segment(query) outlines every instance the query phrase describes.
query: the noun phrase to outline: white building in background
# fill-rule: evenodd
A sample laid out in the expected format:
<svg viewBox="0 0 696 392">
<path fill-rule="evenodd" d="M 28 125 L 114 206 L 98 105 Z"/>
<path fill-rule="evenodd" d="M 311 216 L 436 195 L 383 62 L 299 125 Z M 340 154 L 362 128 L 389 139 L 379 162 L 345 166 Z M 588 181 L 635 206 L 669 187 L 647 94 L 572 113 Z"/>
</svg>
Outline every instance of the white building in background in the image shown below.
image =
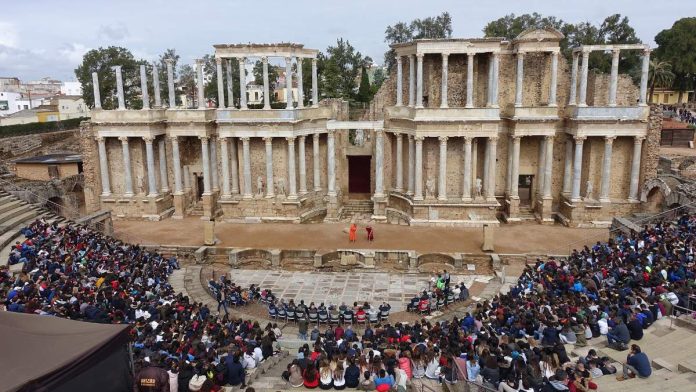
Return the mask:
<svg viewBox="0 0 696 392">
<path fill-rule="evenodd" d="M 81 96 L 72 95 L 72 96 L 61 95 L 53 97 L 49 100 L 48 105 L 55 105 L 60 115 L 60 120 L 64 120 L 82 117 L 90 117 L 90 113 L 89 109 Z"/>
<path fill-rule="evenodd" d="M 63 81 L 60 90 L 60 94 L 68 96 L 82 96 L 83 92 L 81 83 L 76 81 L 69 81 L 64 83 Z"/>
<path fill-rule="evenodd" d="M 30 99 L 19 92 L 11 91 L 0 91 L 0 117 L 8 116 L 23 110 L 28 110 L 40 106 L 43 102 L 43 98 L 34 98 Z"/>
</svg>

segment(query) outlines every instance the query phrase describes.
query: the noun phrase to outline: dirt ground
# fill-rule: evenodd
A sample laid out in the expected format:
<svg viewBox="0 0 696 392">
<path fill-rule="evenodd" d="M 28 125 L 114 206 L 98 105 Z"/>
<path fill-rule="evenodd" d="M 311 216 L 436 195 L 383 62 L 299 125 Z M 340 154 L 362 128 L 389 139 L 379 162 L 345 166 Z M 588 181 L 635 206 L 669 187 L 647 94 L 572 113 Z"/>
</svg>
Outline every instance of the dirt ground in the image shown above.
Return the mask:
<svg viewBox="0 0 696 392">
<path fill-rule="evenodd" d="M 215 233 L 218 246 L 231 247 L 294 249 L 377 249 L 414 250 L 420 252 L 480 252 L 483 239 L 483 228 L 429 227 L 414 227 L 383 224 L 372 224 L 375 235 L 374 242 L 367 242 L 364 227 L 359 226 L 358 242 L 352 243 L 348 242 L 347 223 L 292 224 L 235 224 L 222 222 L 215 225 Z M 534 224 L 511 224 L 495 228 L 495 252 L 500 253 L 535 253 L 566 254 L 574 248 L 608 239 L 608 229 L 588 229 L 568 228 L 560 225 L 546 226 Z M 189 217 L 182 220 L 169 219 L 157 222 L 141 221 L 114 221 L 115 236 L 126 241 L 148 245 L 183 245 L 194 246 L 203 245 L 203 221 L 196 217 Z"/>
<path fill-rule="evenodd" d="M 673 147 L 662 146 L 660 149 L 660 155 L 667 156 L 696 156 L 696 149 L 692 149 L 687 147 Z"/>
</svg>

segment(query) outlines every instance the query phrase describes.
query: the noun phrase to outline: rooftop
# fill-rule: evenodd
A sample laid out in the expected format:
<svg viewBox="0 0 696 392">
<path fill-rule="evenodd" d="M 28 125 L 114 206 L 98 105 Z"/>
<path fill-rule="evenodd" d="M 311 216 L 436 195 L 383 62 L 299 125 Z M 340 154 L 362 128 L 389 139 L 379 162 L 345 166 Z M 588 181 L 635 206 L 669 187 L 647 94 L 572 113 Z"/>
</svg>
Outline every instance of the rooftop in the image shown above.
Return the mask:
<svg viewBox="0 0 696 392">
<path fill-rule="evenodd" d="M 40 163 L 45 164 L 68 163 L 81 163 L 82 159 L 81 155 L 76 153 L 69 152 L 67 153 L 58 153 L 25 158 L 20 159 L 13 161 L 16 163 Z"/>
</svg>

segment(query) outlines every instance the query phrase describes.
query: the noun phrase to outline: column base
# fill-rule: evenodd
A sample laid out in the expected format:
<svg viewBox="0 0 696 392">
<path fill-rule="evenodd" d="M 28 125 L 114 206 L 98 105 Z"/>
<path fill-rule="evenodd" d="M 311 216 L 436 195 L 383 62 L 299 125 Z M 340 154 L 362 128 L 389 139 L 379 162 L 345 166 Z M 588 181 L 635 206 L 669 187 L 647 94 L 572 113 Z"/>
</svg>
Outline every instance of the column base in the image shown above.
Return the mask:
<svg viewBox="0 0 696 392">
<path fill-rule="evenodd" d="M 402 187 L 398 187 L 393 190 L 396 192 L 403 193 L 403 189 Z"/>
<path fill-rule="evenodd" d="M 555 103 L 547 105 L 550 107 L 557 107 L 559 106 Z"/>
<path fill-rule="evenodd" d="M 298 195 L 296 194 L 290 194 L 292 195 L 288 195 L 287 198 L 289 200 L 296 200 L 298 199 Z"/>
<path fill-rule="evenodd" d="M 422 109 L 425 107 L 422 105 L 416 105 L 415 108 L 418 109 Z"/>
<path fill-rule="evenodd" d="M 439 201 L 446 201 L 449 199 L 445 196 L 438 196 L 437 199 Z"/>
<path fill-rule="evenodd" d="M 464 197 L 460 200 L 462 200 L 462 202 L 469 203 L 467 202 L 471 202 L 474 200 L 470 197 Z"/>
<path fill-rule="evenodd" d="M 609 203 L 612 201 L 608 198 L 606 198 L 600 197 L 599 202 L 602 203 Z"/>
<path fill-rule="evenodd" d="M 172 217 L 174 219 L 183 219 L 185 215 L 185 196 L 181 193 L 176 193 L 173 195 L 174 213 Z"/>
<path fill-rule="evenodd" d="M 414 199 L 416 201 L 422 201 L 424 200 L 423 196 L 414 196 L 413 200 Z"/>
<path fill-rule="evenodd" d="M 632 203 L 640 203 L 640 201 L 639 200 L 635 198 L 630 198 L 630 196 L 627 200 L 627 202 Z"/>
<path fill-rule="evenodd" d="M 102 197 L 109 197 L 113 194 L 111 193 L 103 193 L 99 195 Z"/>
<path fill-rule="evenodd" d="M 322 188 L 320 187 L 315 187 L 314 190 L 314 192 L 321 192 L 322 190 Z"/>
<path fill-rule="evenodd" d="M 244 194 L 243 197 L 243 199 L 248 200 L 249 200 L 253 199 L 253 195 L 249 194 Z"/>
<path fill-rule="evenodd" d="M 170 189 L 168 188 L 162 188 L 161 191 L 162 194 L 166 194 L 170 192 Z"/>
<path fill-rule="evenodd" d="M 447 105 L 441 105 L 440 108 L 442 109 L 446 109 L 450 107 Z"/>
<path fill-rule="evenodd" d="M 124 197 L 134 197 L 134 193 L 130 192 L 126 192 L 128 193 L 124 193 L 123 196 Z"/>
<path fill-rule="evenodd" d="M 267 199 L 274 198 L 275 196 L 275 194 L 266 194 L 265 197 Z"/>
</svg>

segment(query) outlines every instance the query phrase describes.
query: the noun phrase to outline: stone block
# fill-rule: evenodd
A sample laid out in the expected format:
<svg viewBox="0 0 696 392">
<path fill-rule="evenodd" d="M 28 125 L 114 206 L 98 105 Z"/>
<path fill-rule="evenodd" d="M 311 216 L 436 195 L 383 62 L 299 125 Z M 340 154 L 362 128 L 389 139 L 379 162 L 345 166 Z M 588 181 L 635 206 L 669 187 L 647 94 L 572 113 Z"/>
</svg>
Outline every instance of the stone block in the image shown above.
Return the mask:
<svg viewBox="0 0 696 392">
<path fill-rule="evenodd" d="M 280 267 L 281 263 L 281 250 L 277 249 L 272 249 L 271 251 L 270 249 L 271 257 L 271 263 L 273 267 Z"/>
<path fill-rule="evenodd" d="M 214 232 L 215 222 L 211 220 L 206 220 L 204 223 L 204 244 L 207 245 L 215 245 L 215 234 Z"/>
<path fill-rule="evenodd" d="M 494 251 L 494 229 L 491 225 L 485 224 L 483 227 L 483 241 L 482 250 L 485 251 Z"/>
</svg>

